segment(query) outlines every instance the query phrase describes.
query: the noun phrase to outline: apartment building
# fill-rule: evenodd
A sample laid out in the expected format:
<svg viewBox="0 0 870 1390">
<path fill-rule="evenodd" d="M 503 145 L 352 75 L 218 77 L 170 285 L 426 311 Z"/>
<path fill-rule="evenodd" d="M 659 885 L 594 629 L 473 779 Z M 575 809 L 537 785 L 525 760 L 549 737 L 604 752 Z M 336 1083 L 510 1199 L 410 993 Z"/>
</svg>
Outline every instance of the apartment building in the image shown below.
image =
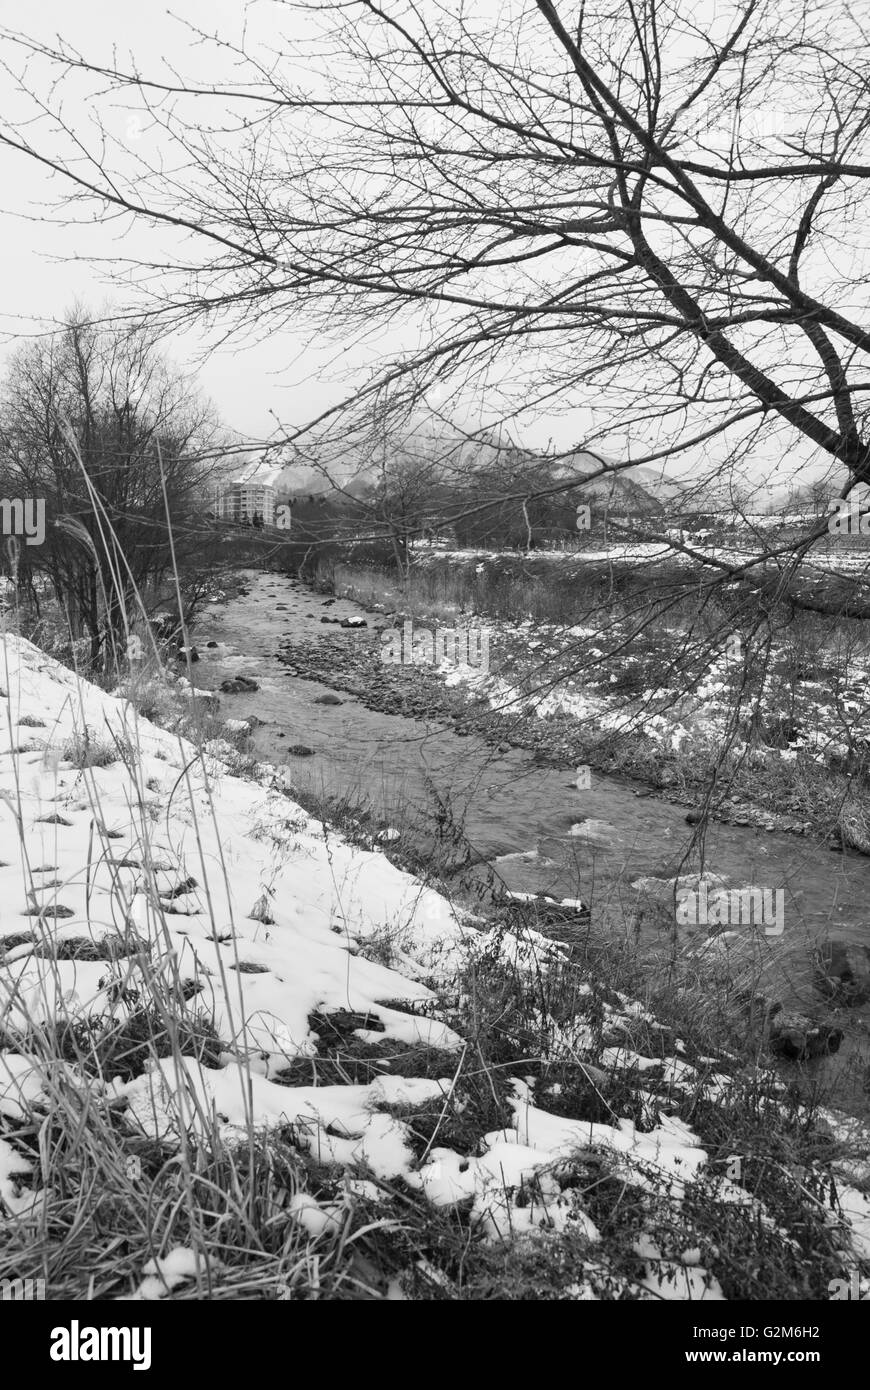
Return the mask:
<svg viewBox="0 0 870 1390">
<path fill-rule="evenodd" d="M 275 490 L 271 485 L 249 480 L 236 480 L 216 496 L 214 504 L 214 514 L 222 520 L 241 522 L 247 521 L 252 522 L 258 517 L 263 524 L 271 526 L 275 524 Z"/>
</svg>

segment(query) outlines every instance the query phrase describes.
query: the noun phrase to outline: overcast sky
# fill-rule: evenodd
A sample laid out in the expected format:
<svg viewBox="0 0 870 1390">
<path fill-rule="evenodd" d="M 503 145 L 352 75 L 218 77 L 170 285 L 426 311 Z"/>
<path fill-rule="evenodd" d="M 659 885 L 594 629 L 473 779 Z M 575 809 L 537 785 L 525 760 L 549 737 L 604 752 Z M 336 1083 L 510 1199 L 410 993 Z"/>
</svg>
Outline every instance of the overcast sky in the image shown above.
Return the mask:
<svg viewBox="0 0 870 1390">
<path fill-rule="evenodd" d="M 123 299 L 124 290 L 113 284 L 108 266 L 91 266 L 86 258 L 112 256 L 118 248 L 117 228 L 93 226 L 70 229 L 45 220 L 45 205 L 56 201 L 59 183 L 29 158 L 0 146 L 0 185 L 7 214 L 2 223 L 3 255 L 0 261 L 1 352 L 5 358 L 25 334 L 42 331 L 78 299 L 90 307 Z M 270 336 L 268 343 L 218 346 L 201 357 L 208 340 L 199 334 L 171 341 L 172 356 L 185 365 L 192 364 L 206 393 L 214 399 L 227 425 L 244 435 L 264 438 L 275 429 L 275 416 L 295 424 L 335 401 L 341 389 L 327 380 L 336 353 L 314 351 L 290 333 Z M 50 42 L 59 33 L 89 57 L 110 59 L 113 46 L 121 63 L 132 53 L 140 70 L 163 68 L 165 59 L 183 58 L 185 72 L 206 77 L 184 29 L 161 6 L 134 0 L 40 0 L 37 5 L 5 0 L 0 9 L 4 24 Z M 179 0 L 173 11 L 207 30 L 240 35 L 244 6 L 237 0 Z M 132 235 L 138 250 L 147 246 L 148 232 L 143 227 Z M 118 114 L 125 138 L 136 133 L 127 116 Z M 8 85 L 4 84 L 5 116 L 13 116 Z M 285 10 L 282 23 L 293 17 Z"/>
<path fill-rule="evenodd" d="M 0 172 L 7 215 L 2 224 L 4 255 L 0 264 L 1 352 L 6 355 L 28 334 L 43 331 L 78 300 L 91 308 L 123 302 L 125 289 L 112 280 L 108 261 L 120 251 L 146 260 L 153 234 L 143 222 L 120 235 L 120 224 L 63 226 L 45 208 L 56 204 L 61 181 L 43 172 L 33 160 L 0 147 Z M 358 352 L 321 351 L 287 330 L 271 334 L 265 343 L 252 343 L 236 336 L 222 345 L 200 333 L 174 338 L 168 346 L 178 362 L 195 368 L 202 388 L 215 401 L 226 424 L 245 437 L 268 438 L 278 423 L 297 426 L 337 400 L 348 387 L 333 378 L 364 359 Z M 50 42 L 59 34 L 92 60 L 111 62 L 146 73 L 160 75 L 176 60 L 182 73 L 195 81 L 215 80 L 214 58 L 191 46 L 190 34 L 163 8 L 137 0 L 46 0 L 25 4 L 22 0 L 3 0 L 0 10 L 5 27 Z M 286 33 L 315 22 L 294 6 L 263 3 L 247 7 L 239 0 L 177 0 L 173 12 L 193 24 L 239 41 L 245 21 L 252 31 L 275 32 L 276 15 Z M 142 138 L 125 111 L 118 110 L 116 136 L 122 144 Z M 563 448 L 583 430 L 578 420 L 557 426 L 555 442 Z M 4 93 L 4 114 L 12 121 L 25 109 L 19 95 Z M 773 473 L 779 485 L 787 480 L 776 460 L 760 460 L 758 476 Z M 65 112 L 73 128 L 89 119 L 87 106 Z M 523 440 L 541 447 L 552 433 L 545 420 L 536 438 Z M 107 258 L 104 268 L 92 263 L 94 258 Z M 377 340 L 369 346 L 368 355 L 379 350 Z"/>
</svg>

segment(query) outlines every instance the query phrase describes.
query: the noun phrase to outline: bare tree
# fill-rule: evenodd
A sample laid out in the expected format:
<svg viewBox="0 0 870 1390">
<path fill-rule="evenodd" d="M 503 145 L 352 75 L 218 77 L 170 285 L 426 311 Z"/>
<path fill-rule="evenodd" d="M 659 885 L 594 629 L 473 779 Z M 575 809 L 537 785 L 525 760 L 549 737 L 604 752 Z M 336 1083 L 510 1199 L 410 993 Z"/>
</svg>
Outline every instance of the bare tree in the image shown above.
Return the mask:
<svg viewBox="0 0 870 1390">
<path fill-rule="evenodd" d="M 870 476 L 865 397 L 867 247 L 862 210 L 870 176 L 867 35 L 846 0 L 743 0 L 698 10 L 696 3 L 607 0 L 579 7 L 549 0 L 503 7 L 495 20 L 460 7 L 359 0 L 315 5 L 318 44 L 287 34 L 271 53 L 215 41 L 215 72 L 237 63 L 230 85 L 125 71 L 71 51 L 7 36 L 24 82 L 44 62 L 64 76 L 90 74 L 105 97 L 127 96 L 176 150 L 175 164 L 100 142 L 88 150 L 83 130 L 66 131 L 55 105 L 52 137 L 25 126 L 0 138 L 62 173 L 80 198 L 196 235 L 178 294 L 156 313 L 170 321 L 223 312 L 266 332 L 307 310 L 315 329 L 343 334 L 386 322 L 408 343 L 426 317 L 425 347 L 404 346 L 368 390 L 390 381 L 396 406 L 405 410 L 439 382 L 461 394 L 486 385 L 506 416 L 594 404 L 595 423 L 583 436 L 587 447 L 618 430 L 630 446 L 613 469 L 720 444 L 718 463 L 749 447 L 829 454 L 853 481 Z"/>
<path fill-rule="evenodd" d="M 107 656 L 110 642 L 121 638 L 138 590 L 147 603 L 170 572 L 174 563 L 184 568 L 191 548 L 202 548 L 207 485 L 213 469 L 216 425 L 212 406 L 198 399 L 189 381 L 171 371 L 155 350 L 154 332 L 141 328 L 112 333 L 95 327 L 78 311 L 64 330 L 21 349 L 11 362 L 2 390 L 3 419 L 0 431 L 0 467 L 6 492 L 38 501 L 45 507 L 46 527 L 43 544 L 20 547 L 20 562 L 28 574 L 45 574 L 67 617 L 72 637 L 88 634 L 92 664 Z"/>
<path fill-rule="evenodd" d="M 5 61 L 21 92 L 47 93 L 26 119 L 0 129 L 0 140 L 60 177 L 75 209 L 165 232 L 161 250 L 121 266 L 146 295 L 161 271 L 161 296 L 145 304 L 154 324 L 212 323 L 261 335 L 307 325 L 315 342 L 344 345 L 376 333 L 387 346 L 367 382 L 318 419 L 285 428 L 286 441 L 316 453 L 384 424 L 385 401 L 397 429 L 423 411 L 464 424 L 483 402 L 486 428 L 502 424 L 521 440 L 527 423 L 569 418 L 575 434 L 562 455 L 597 459 L 601 477 L 664 463 L 691 466 L 694 511 L 752 481 L 749 465 L 789 459 L 794 482 L 808 482 L 822 459 L 841 493 L 870 477 L 867 199 L 870 191 L 870 35 L 850 0 L 670 0 L 507 0 L 484 11 L 453 0 L 320 0 L 305 10 L 278 5 L 258 42 L 190 31 L 196 66 L 185 73 L 183 54 L 157 72 L 7 33 Z M 823 517 L 785 534 L 757 528 L 749 550 L 736 558 L 649 519 L 640 530 L 695 564 L 697 603 L 752 575 L 723 605 L 722 627 L 703 631 L 705 652 L 744 615 L 747 659 L 771 642 L 778 603 L 818 613 L 870 617 L 864 575 L 836 593 L 805 583 L 801 564 L 828 528 Z M 540 496 L 570 493 L 580 479 L 541 471 Z M 73 115 L 73 84 L 84 84 L 96 130 Z M 529 483 L 506 483 L 504 500 L 529 504 Z M 150 136 L 135 144 L 118 133 L 131 116 Z M 622 646 L 649 628 L 647 601 Z"/>
</svg>

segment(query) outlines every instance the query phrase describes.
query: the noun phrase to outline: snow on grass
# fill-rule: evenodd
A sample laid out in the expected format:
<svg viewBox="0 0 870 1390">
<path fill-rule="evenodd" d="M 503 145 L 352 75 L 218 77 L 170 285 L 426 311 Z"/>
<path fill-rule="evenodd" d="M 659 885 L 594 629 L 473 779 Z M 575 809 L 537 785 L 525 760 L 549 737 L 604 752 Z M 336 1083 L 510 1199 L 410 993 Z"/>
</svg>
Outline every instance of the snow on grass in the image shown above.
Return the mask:
<svg viewBox="0 0 870 1390">
<path fill-rule="evenodd" d="M 633 656 L 628 649 L 633 638 L 626 625 L 609 617 L 607 642 L 616 654 L 607 669 L 601 647 L 589 645 L 590 629 L 490 618 L 492 667 L 488 672 L 444 664 L 439 670 L 447 686 L 465 686 L 470 697 L 485 701 L 493 712 L 549 719 L 570 718 L 602 735 L 643 736 L 644 743 L 661 751 L 705 759 L 715 754 L 727 734 L 735 759 L 747 753 L 746 739 L 734 737 L 732 726 L 736 697 L 745 679 L 743 657 L 714 651 L 689 680 L 679 646 L 685 633 L 660 628 L 655 651 Z M 847 660 L 835 647 L 821 655 L 828 679 L 822 682 L 794 678 L 795 653 L 787 640 L 778 640 L 765 660 L 766 677 L 758 692 L 758 715 L 781 738 L 782 709 L 789 707 L 790 736 L 783 747 L 754 744 L 748 752 L 753 762 L 772 766 L 801 762 L 825 765 L 847 756 L 870 741 L 870 713 L 865 696 L 870 670 L 870 660 L 854 654 Z M 660 683 L 663 669 L 671 670 L 670 683 Z M 672 673 L 683 671 L 683 681 Z"/>
<path fill-rule="evenodd" d="M 680 1262 L 663 1258 L 660 1248 L 645 1234 L 635 1244 L 635 1253 L 646 1261 L 641 1285 L 646 1297 L 657 1300 L 680 1301 L 724 1301 L 724 1294 L 717 1280 L 698 1264 L 699 1251 L 691 1250 L 684 1252 Z"/>
<path fill-rule="evenodd" d="M 135 716 L 127 704 L 81 682 L 26 641 L 7 642 L 8 723 L 0 731 L 0 799 L 5 863 L 0 869 L 0 943 L 11 941 L 0 972 L 0 1012 L 6 1028 L 23 1034 L 34 1024 L 124 1022 L 148 988 L 141 955 L 129 949 L 131 938 L 184 981 L 196 985 L 224 1053 L 235 1060 L 213 1073 L 205 1066 L 182 1080 L 158 1070 L 132 1082 L 139 1112 L 146 1092 L 154 1091 L 156 1110 L 191 1104 L 179 1094 L 187 1086 L 232 1123 L 242 1123 L 249 1071 L 253 1071 L 254 1121 L 263 1124 L 294 1118 L 307 1108 L 307 1095 L 265 1080 L 317 1047 L 309 1016 L 348 1009 L 368 1019 L 379 1040 L 456 1049 L 460 1039 L 444 1024 L 395 1007 L 395 1000 L 424 1001 L 435 997 L 427 986 L 355 954 L 357 939 L 380 932 L 400 932 L 404 951 L 426 967 L 455 960 L 464 932 L 446 900 L 391 865 L 383 855 L 350 846 L 284 797 L 229 775 L 216 759 L 199 760 L 194 748 Z M 123 754 L 111 766 L 77 769 L 56 753 L 83 726 L 115 741 Z M 0 1069 L 0 1107 L 18 1106 L 23 1082 L 31 1099 L 36 1085 L 23 1059 L 11 1054 Z M 45 722 L 46 750 L 9 756 L 19 745 L 18 718 L 38 710 Z M 351 1131 L 358 1140 L 368 1124 L 384 1144 L 381 1118 L 363 1119 L 355 1096 Z M 39 941 L 12 944 L 20 935 L 34 932 Z"/>
<path fill-rule="evenodd" d="M 33 1169 L 33 1163 L 25 1158 L 4 1140 L 0 1138 L 0 1214 L 4 1206 L 12 1217 L 26 1215 L 31 1213 L 37 1200 L 36 1195 L 27 1184 Z"/>
<path fill-rule="evenodd" d="M 6 1127 L 51 1107 L 53 1087 L 82 1088 L 145 1140 L 182 1151 L 185 1134 L 221 1134 L 229 1144 L 255 1132 L 290 1134 L 297 1150 L 371 1188 L 400 1179 L 437 1208 L 464 1205 L 475 1230 L 491 1241 L 549 1231 L 578 1233 L 594 1251 L 602 1238 L 580 1195 L 563 1181 L 567 1164 L 593 1150 L 619 1179 L 645 1196 L 666 1194 L 678 1213 L 687 1185 L 705 1180 L 708 1153 L 666 1097 L 643 1091 L 651 1121 L 645 1127 L 616 1113 L 607 1124 L 553 1115 L 536 1102 L 534 1080 L 513 1080 L 510 1124 L 472 1136 L 470 1153 L 433 1139 L 422 1155 L 412 1116 L 421 1107 L 461 1114 L 455 1088 L 467 1044 L 435 1011 L 437 981 L 452 981 L 467 964 L 497 955 L 508 971 L 532 977 L 565 959 L 558 945 L 534 932 L 474 931 L 442 896 L 391 864 L 381 851 L 354 847 L 272 786 L 231 775 L 225 762 L 135 716 L 131 705 L 79 680 L 26 641 L 7 638 L 0 704 L 0 1124 Z M 628 1039 L 599 1059 L 615 1074 L 632 1069 L 670 1089 L 721 1096 L 729 1078 L 706 1078 L 678 1056 L 659 1064 L 629 1046 L 632 1026 L 658 1027 L 642 1005 L 619 994 L 601 1010 L 608 1026 Z M 645 1296 L 719 1297 L 718 1285 L 696 1262 L 658 1258 L 651 1245 L 643 1247 Z M 27 1217 L 41 1200 L 31 1159 L 0 1136 L 0 1223 Z M 136 1298 L 160 1298 L 197 1273 L 193 1250 L 179 1247 L 145 1265 Z M 596 1046 L 587 1017 L 579 1014 L 551 1028 L 542 1016 L 535 1025 L 552 1058 L 580 1060 Z M 342 1046 L 376 1058 L 381 1074 L 363 1083 L 341 1080 L 340 1066 L 318 1079 L 315 1069 L 329 1059 L 331 1018 Z M 292 1193 L 287 1215 L 308 1239 L 335 1231 L 341 1212 L 310 1193 Z M 86 730 L 118 752 L 114 760 L 79 767 L 62 756 Z M 163 1000 L 166 1031 L 187 1029 L 195 1046 L 157 1051 L 150 1010 Z M 870 1236 L 867 1198 L 851 1187 L 846 1192 L 857 1245 L 865 1249 Z M 365 958 L 367 942 L 396 941 L 401 971 Z M 422 1076 L 398 1074 L 390 1066 L 407 1048 L 420 1058 Z M 37 748 L 21 734 L 27 716 L 42 719 Z M 724 1203 L 749 1201 L 742 1188 L 718 1185 Z M 76 1060 L 50 1039 L 77 1038 Z"/>
<path fill-rule="evenodd" d="M 152 1138 L 176 1139 L 197 1112 L 214 1117 L 226 1133 L 235 1130 L 244 1138 L 246 1122 L 246 1080 L 250 1087 L 250 1101 L 257 1126 L 293 1124 L 300 1144 L 317 1162 L 364 1168 L 385 1179 L 408 1174 L 413 1156 L 406 1140 L 407 1128 L 383 1111 L 387 1105 L 414 1104 L 447 1093 L 449 1077 L 442 1081 L 385 1075 L 369 1085 L 282 1086 L 255 1074 L 248 1078 L 237 1063 L 227 1062 L 221 1069 L 185 1063 L 179 1085 L 178 1066 L 169 1058 L 131 1082 L 114 1085 L 114 1094 L 127 1100 L 129 1116 Z"/>
<path fill-rule="evenodd" d="M 139 1287 L 128 1301 L 152 1301 L 160 1299 L 187 1280 L 196 1277 L 199 1272 L 202 1261 L 192 1249 L 179 1246 L 172 1249 L 166 1256 L 153 1258 L 144 1264 L 142 1271 L 144 1277 Z"/>
<path fill-rule="evenodd" d="M 602 1147 L 629 1158 L 633 1184 L 656 1191 L 656 1180 L 648 1175 L 646 1169 L 671 1180 L 671 1191 L 680 1191 L 687 1182 L 698 1176 L 706 1164 L 707 1156 L 689 1127 L 676 1117 L 661 1116 L 659 1126 L 642 1134 L 630 1120 L 623 1119 L 612 1125 L 577 1120 L 549 1114 L 533 1104 L 528 1084 L 517 1080 L 515 1084 L 514 1121 L 520 1142 L 545 1153 L 549 1162 L 570 1157 L 579 1150 Z"/>
<path fill-rule="evenodd" d="M 532 1147 L 519 1144 L 515 1132 L 499 1131 L 483 1136 L 484 1153 L 479 1157 L 466 1158 L 446 1148 L 434 1148 L 418 1174 L 412 1175 L 412 1184 L 419 1184 L 429 1200 L 438 1206 L 451 1206 L 470 1198 L 472 1218 L 488 1239 L 499 1240 L 537 1230 L 564 1230 L 569 1222 L 593 1243 L 601 1238 L 592 1221 L 562 1189 L 553 1173 L 542 1172 L 551 1162 L 550 1156 Z M 523 1205 L 516 1203 L 515 1195 L 531 1178 L 536 1179 Z"/>
<path fill-rule="evenodd" d="M 0 1115 L 15 1119 L 23 1118 L 34 1101 L 42 1102 L 46 1099 L 38 1066 L 33 1058 L 3 1051 L 0 1055 Z"/>
</svg>

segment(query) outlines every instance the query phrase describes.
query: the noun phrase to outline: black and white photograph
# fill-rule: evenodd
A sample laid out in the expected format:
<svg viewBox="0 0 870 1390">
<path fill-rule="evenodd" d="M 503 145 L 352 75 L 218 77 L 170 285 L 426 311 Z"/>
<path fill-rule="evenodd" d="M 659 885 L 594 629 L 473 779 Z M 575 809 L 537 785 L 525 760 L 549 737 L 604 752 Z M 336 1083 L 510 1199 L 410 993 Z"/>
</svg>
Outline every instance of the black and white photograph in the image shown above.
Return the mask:
<svg viewBox="0 0 870 1390">
<path fill-rule="evenodd" d="M 623 1309 L 607 1336 L 611 1371 L 649 1370 L 666 1325 L 669 1368 L 697 1363 L 825 1364 L 831 1304 L 870 1300 L 870 4 L 865 0 L 218 0 L 2 0 L 0 21 L 0 1328 L 44 1308 L 33 1363 L 60 1379 L 97 1361 L 162 1374 L 177 1303 L 622 1303 L 664 1310 Z M 222 1333 L 251 1374 L 268 1333 Z M 289 1326 L 318 1357 L 332 1348 L 301 1308 Z M 197 1343 L 222 1366 L 218 1316 L 204 1308 Z M 835 1316 L 840 1351 L 855 1332 L 847 1312 Z"/>
</svg>

